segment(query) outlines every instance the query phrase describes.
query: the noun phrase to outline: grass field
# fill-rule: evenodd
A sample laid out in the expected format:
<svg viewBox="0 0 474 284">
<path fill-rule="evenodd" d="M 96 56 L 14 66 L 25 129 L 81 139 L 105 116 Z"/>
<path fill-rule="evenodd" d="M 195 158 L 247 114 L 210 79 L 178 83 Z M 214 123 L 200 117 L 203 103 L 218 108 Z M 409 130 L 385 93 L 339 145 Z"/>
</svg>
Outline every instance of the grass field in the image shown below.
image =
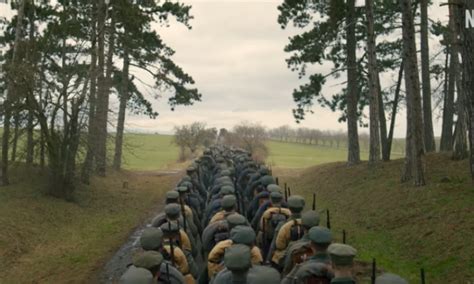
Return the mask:
<svg viewBox="0 0 474 284">
<path fill-rule="evenodd" d="M 129 170 L 153 170 L 166 168 L 175 163 L 178 158 L 178 147 L 172 143 L 173 136 L 169 135 L 139 134 L 126 134 L 124 141 L 124 155 L 123 159 L 124 167 Z"/>
<path fill-rule="evenodd" d="M 342 147 L 338 149 L 339 148 L 326 147 L 313 145 L 294 143 L 289 143 L 274 141 L 269 141 L 267 144 L 269 148 L 270 156 L 266 159 L 267 163 L 273 166 L 285 168 L 302 168 L 327 163 L 347 160 L 347 149 Z M 368 159 L 368 152 L 361 152 L 361 159 L 365 160 Z M 392 158 L 396 159 L 402 156 L 398 153 L 392 154 Z"/>
<path fill-rule="evenodd" d="M 448 155 L 437 154 L 427 156 L 426 168 L 427 186 L 417 189 L 408 184 L 401 184 L 399 179 L 403 161 L 397 160 L 369 169 L 366 163 L 350 168 L 344 163 L 333 163 L 302 170 L 292 169 L 277 169 L 273 171 L 281 181 L 291 186 L 292 193 L 305 195 L 309 202 L 314 191 L 317 195 L 317 205 L 319 210 L 330 209 L 332 230 L 337 240 L 341 241 L 343 228 L 347 231 L 348 242 L 359 250 L 359 259 L 369 262 L 376 257 L 379 266 L 391 272 L 397 273 L 409 279 L 411 283 L 419 283 L 419 269 L 424 267 L 428 283 L 471 283 L 474 279 L 474 244 L 471 239 L 474 234 L 474 190 L 468 174 L 468 165 L 467 161 L 455 162 L 450 160 Z M 323 225 L 326 226 L 326 214 L 322 213 Z"/>
</svg>

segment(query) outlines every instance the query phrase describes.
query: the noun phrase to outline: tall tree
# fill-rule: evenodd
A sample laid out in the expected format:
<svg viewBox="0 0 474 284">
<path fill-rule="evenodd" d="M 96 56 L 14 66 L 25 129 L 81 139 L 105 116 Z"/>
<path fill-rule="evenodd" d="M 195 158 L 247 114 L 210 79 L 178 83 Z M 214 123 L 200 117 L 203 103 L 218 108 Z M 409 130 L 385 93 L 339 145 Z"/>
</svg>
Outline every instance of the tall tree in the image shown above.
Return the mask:
<svg viewBox="0 0 474 284">
<path fill-rule="evenodd" d="M 95 156 L 97 168 L 97 172 L 99 176 L 105 176 L 106 172 L 106 145 L 107 125 L 108 101 L 109 95 L 108 82 L 105 73 L 106 56 L 105 51 L 106 18 L 108 8 L 104 0 L 99 0 L 97 8 L 98 9 L 97 16 L 98 39 L 97 42 L 98 46 L 97 55 L 98 59 L 96 73 L 97 71 L 97 87 L 98 85 L 94 126 L 95 134 Z"/>
<path fill-rule="evenodd" d="M 367 47 L 369 82 L 369 97 L 370 113 L 369 111 L 370 119 L 370 141 L 369 164 L 377 163 L 380 159 L 380 144 L 379 121 L 380 116 L 379 107 L 380 90 L 378 69 L 376 51 L 376 41 L 374 29 L 374 15 L 373 0 L 366 0 L 367 33 Z"/>
<path fill-rule="evenodd" d="M 117 26 L 123 27 L 123 32 L 117 32 L 117 49 L 124 51 L 117 54 L 123 58 L 124 63 L 122 72 L 116 73 L 114 80 L 120 101 L 115 142 L 115 151 L 113 165 L 115 169 L 120 169 L 123 143 L 124 126 L 127 107 L 137 113 L 143 113 L 154 119 L 158 114 L 152 110 L 151 105 L 133 82 L 133 78 L 129 78 L 129 67 L 138 68 L 152 75 L 155 80 L 155 88 L 170 94 L 168 102 L 172 109 L 179 105 L 192 105 L 194 101 L 199 101 L 201 96 L 196 88 L 191 88 L 195 81 L 170 59 L 175 52 L 166 45 L 156 32 L 151 29 L 151 24 L 155 19 L 162 25 L 168 25 L 168 19 L 172 16 L 180 23 L 191 29 L 189 21 L 192 17 L 189 12 L 191 7 L 177 2 L 150 2 L 134 3 L 129 0 L 125 0 L 115 3 L 115 13 L 117 20 Z"/>
<path fill-rule="evenodd" d="M 97 45 L 97 8 L 95 0 L 91 0 L 90 19 L 90 40 L 91 44 L 90 51 L 90 55 L 91 61 L 89 69 L 90 87 L 88 96 L 88 130 L 87 137 L 86 156 L 82 167 L 81 176 L 81 181 L 86 184 L 89 184 L 90 176 L 94 162 L 95 150 L 95 139 L 97 132 L 95 120 L 96 104 L 97 96 L 96 98 L 97 90 L 97 52 L 98 54 Z"/>
<path fill-rule="evenodd" d="M 449 46 L 450 54 L 449 58 L 450 60 L 448 78 L 447 87 L 447 91 L 445 95 L 444 102 L 442 124 L 442 129 L 440 145 L 440 151 L 451 151 L 453 148 L 453 131 L 455 107 L 456 76 L 458 76 L 457 72 L 459 69 L 459 48 L 457 42 L 456 34 L 455 3 L 453 0 L 449 0 Z"/>
<path fill-rule="evenodd" d="M 26 132 L 27 130 L 26 155 L 26 164 L 29 165 L 33 164 L 34 154 L 34 115 L 32 110 L 28 110 L 27 119 Z M 35 65 L 34 61 L 34 54 L 32 54 L 36 51 L 35 42 L 35 17 L 36 7 L 33 2 L 28 14 L 29 26 L 29 47 L 27 55 L 27 60 L 29 65 Z M 33 89 L 36 83 L 33 81 L 31 85 Z M 34 92 L 34 90 L 29 90 L 30 92 Z M 33 76 L 32 80 L 36 79 Z M 26 99 L 28 100 L 28 96 Z M 36 69 L 36 67 L 33 68 Z M 28 104 L 28 102 L 25 103 Z"/>
<path fill-rule="evenodd" d="M 347 116 L 348 138 L 348 164 L 352 165 L 360 163 L 360 150 L 358 132 L 358 117 L 357 113 L 358 97 L 357 69 L 356 54 L 357 49 L 356 28 L 355 0 L 348 0 L 346 10 L 347 14 L 346 19 L 346 41 L 347 63 Z"/>
<path fill-rule="evenodd" d="M 10 123 L 12 111 L 12 106 L 14 102 L 16 94 L 15 93 L 15 78 L 16 74 L 15 69 L 20 59 L 19 56 L 19 48 L 22 37 L 23 22 L 26 0 L 20 0 L 18 3 L 18 12 L 16 18 L 15 39 L 13 45 L 12 57 L 8 69 L 7 79 L 8 83 L 7 95 L 3 104 L 4 112 L 4 120 L 2 140 L 2 148 L 1 171 L 1 185 L 9 185 L 9 180 L 8 168 L 9 164 L 9 150 L 10 128 Z"/>
<path fill-rule="evenodd" d="M 472 180 L 474 184 L 474 110 L 474 55 L 472 51 L 474 48 L 474 28 L 468 28 L 462 23 L 466 23 L 466 16 L 465 11 L 474 11 L 474 1 L 468 0 L 460 0 L 461 8 L 461 32 L 462 52 L 463 74 L 464 72 L 463 81 L 463 88 L 466 101 L 467 100 L 466 104 L 468 109 L 469 144 L 470 146 L 470 168 Z"/>
<path fill-rule="evenodd" d="M 420 81 L 419 79 L 415 36 L 415 32 L 411 0 L 400 0 L 402 14 L 403 36 L 403 56 L 405 64 L 405 82 L 407 109 L 407 127 L 405 167 L 402 177 L 402 181 L 414 180 L 415 186 L 421 186 L 425 185 L 423 158 L 424 154 L 423 139 L 423 130 L 421 106 Z"/>
<path fill-rule="evenodd" d="M 423 124 L 424 139 L 425 147 L 427 152 L 431 152 L 436 151 L 432 118 L 431 89 L 429 45 L 428 30 L 428 6 L 429 0 L 420 0 L 421 24 L 421 33 L 420 37 L 421 47 L 421 66 L 422 82 L 423 104 Z"/>
</svg>

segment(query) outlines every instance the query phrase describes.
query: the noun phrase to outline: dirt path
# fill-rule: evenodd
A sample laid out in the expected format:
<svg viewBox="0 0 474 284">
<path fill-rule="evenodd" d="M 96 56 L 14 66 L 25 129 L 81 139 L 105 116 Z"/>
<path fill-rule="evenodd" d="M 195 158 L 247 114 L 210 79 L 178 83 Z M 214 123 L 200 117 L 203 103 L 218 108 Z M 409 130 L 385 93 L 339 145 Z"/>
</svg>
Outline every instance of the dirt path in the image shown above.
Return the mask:
<svg viewBox="0 0 474 284">
<path fill-rule="evenodd" d="M 105 265 L 99 277 L 100 283 L 116 283 L 120 277 L 125 271 L 128 265 L 132 263 L 132 256 L 139 248 L 139 239 L 142 233 L 146 228 L 151 226 L 151 222 L 154 217 L 164 210 L 164 204 L 160 204 L 154 208 L 149 215 L 150 217 L 146 219 L 146 221 L 139 225 L 130 235 L 127 240 Z M 141 176 L 152 176 L 154 177 L 170 175 L 176 175 L 182 172 L 179 170 L 169 170 L 165 171 L 141 171 L 133 172 L 133 175 L 140 177 Z"/>
</svg>

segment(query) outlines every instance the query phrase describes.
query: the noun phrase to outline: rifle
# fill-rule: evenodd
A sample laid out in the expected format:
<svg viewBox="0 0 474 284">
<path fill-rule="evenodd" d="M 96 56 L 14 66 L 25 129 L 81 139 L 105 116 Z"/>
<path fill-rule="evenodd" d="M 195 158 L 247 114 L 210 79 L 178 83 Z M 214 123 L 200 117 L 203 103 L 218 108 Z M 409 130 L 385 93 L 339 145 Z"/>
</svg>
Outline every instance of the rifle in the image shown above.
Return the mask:
<svg viewBox="0 0 474 284">
<path fill-rule="evenodd" d="M 291 190 L 289 186 L 288 189 L 288 197 L 291 197 Z"/>
<path fill-rule="evenodd" d="M 167 279 L 169 284 L 171 284 L 170 274 L 169 265 L 168 263 L 165 263 L 166 267 Z"/>
<path fill-rule="evenodd" d="M 314 212 L 316 209 L 316 193 L 313 193 L 313 196 L 312 209 Z"/>
<path fill-rule="evenodd" d="M 181 211 L 183 219 L 183 223 L 184 231 L 187 232 L 187 220 L 185 210 L 184 203 L 181 197 L 180 198 Z"/>
<path fill-rule="evenodd" d="M 171 234 L 170 234 L 169 238 L 170 246 L 170 253 L 171 263 L 174 267 L 175 266 L 174 259 L 174 254 L 173 239 L 172 240 Z M 171 233 L 171 224 L 172 223 L 168 222 L 168 227 L 170 232 Z"/>
<path fill-rule="evenodd" d="M 330 213 L 328 208 L 327 211 L 327 228 L 330 229 L 331 229 L 330 217 Z"/>
<path fill-rule="evenodd" d="M 279 185 L 279 179 L 280 178 L 276 177 L 276 185 Z"/>
<path fill-rule="evenodd" d="M 421 284 L 425 284 L 425 273 L 424 268 L 421 268 L 420 271 L 421 280 Z"/>
<path fill-rule="evenodd" d="M 286 203 L 288 199 L 288 192 L 286 187 L 285 185 L 284 194 L 284 196 Z"/>
<path fill-rule="evenodd" d="M 344 229 L 342 233 L 343 233 L 343 244 L 346 244 L 346 232 Z"/>
<path fill-rule="evenodd" d="M 376 274 L 376 260 L 374 257 L 372 263 L 372 268 L 371 283 L 374 284 L 375 284 Z"/>
<path fill-rule="evenodd" d="M 266 245 L 267 241 L 266 243 L 266 223 L 264 218 L 262 218 L 262 247 L 262 252 L 265 253 Z"/>
</svg>

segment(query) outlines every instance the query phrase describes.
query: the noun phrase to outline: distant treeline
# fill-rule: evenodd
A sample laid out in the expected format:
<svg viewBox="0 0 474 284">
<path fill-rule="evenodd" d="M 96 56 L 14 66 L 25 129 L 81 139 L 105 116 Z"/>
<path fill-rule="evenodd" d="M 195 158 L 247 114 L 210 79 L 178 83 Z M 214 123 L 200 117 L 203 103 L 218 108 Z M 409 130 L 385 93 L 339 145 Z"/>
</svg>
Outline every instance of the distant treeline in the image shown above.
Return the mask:
<svg viewBox="0 0 474 284">
<path fill-rule="evenodd" d="M 343 131 L 323 130 L 308 128 L 294 128 L 286 125 L 268 130 L 267 132 L 269 139 L 283 142 L 307 144 L 321 146 L 337 148 L 346 148 L 348 145 L 347 132 Z M 405 148 L 405 143 L 404 139 L 394 139 L 392 153 L 399 154 L 404 154 Z M 362 151 L 369 151 L 370 139 L 369 134 L 365 133 L 359 133 L 359 141 Z"/>
</svg>

